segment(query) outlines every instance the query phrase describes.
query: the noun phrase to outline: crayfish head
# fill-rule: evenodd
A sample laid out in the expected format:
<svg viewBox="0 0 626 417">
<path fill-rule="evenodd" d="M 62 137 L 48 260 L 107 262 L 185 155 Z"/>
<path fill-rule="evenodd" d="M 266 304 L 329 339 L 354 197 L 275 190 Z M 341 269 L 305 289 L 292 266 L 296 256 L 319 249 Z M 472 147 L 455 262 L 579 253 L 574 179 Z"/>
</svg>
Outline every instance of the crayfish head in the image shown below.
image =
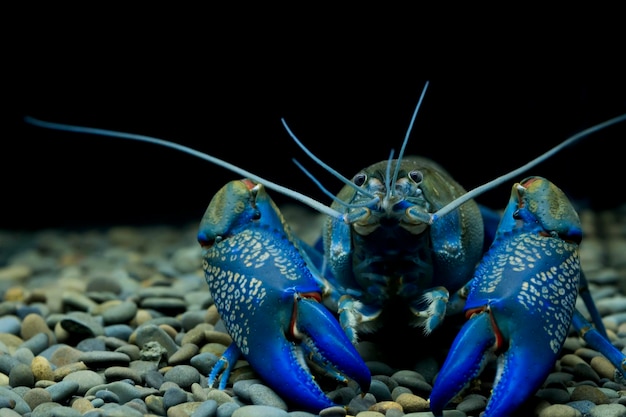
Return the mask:
<svg viewBox="0 0 626 417">
<path fill-rule="evenodd" d="M 429 203 L 424 197 L 421 187 L 425 175 L 413 158 L 404 160 L 382 161 L 363 170 L 353 177 L 354 186 L 358 187 L 355 192 L 347 187 L 339 194 L 339 198 L 347 203 L 348 211 L 344 217 L 346 222 L 353 226 L 355 232 L 362 236 L 367 236 L 380 227 L 391 229 L 399 226 L 414 234 L 421 234 L 428 226 L 423 220 L 429 218 Z M 392 169 L 396 175 L 391 177 Z M 418 217 L 414 213 L 421 213 Z M 396 173 L 396 165 L 399 165 Z"/>
</svg>

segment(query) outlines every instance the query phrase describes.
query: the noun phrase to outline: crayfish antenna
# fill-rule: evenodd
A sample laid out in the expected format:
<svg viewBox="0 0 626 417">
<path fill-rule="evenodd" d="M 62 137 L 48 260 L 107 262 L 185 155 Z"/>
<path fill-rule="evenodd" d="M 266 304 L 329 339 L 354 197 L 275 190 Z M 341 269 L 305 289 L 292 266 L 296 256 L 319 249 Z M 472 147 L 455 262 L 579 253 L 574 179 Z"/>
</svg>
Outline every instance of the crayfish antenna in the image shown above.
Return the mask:
<svg viewBox="0 0 626 417">
<path fill-rule="evenodd" d="M 415 109 L 412 116 L 403 141 L 398 158 L 398 162 L 395 168 L 393 178 L 391 185 L 388 190 L 395 188 L 395 184 L 398 176 L 399 175 L 400 163 L 403 157 L 408 141 L 411 132 L 419 109 L 424 98 L 427 89 L 430 81 L 426 81 L 423 89 Z"/>
<path fill-rule="evenodd" d="M 207 161 L 254 181 L 258 183 L 262 183 L 265 187 L 298 201 L 323 214 L 339 219 L 343 219 L 343 214 L 329 207 L 314 199 L 296 191 L 280 185 L 259 176 L 230 163 L 213 156 L 174 142 L 148 136 L 104 129 L 58 123 L 50 122 L 37 119 L 29 116 L 25 116 L 24 121 L 29 124 L 39 127 L 48 129 L 72 132 L 76 133 L 97 135 L 139 141 L 150 143 L 171 148 Z"/>
<path fill-rule="evenodd" d="M 342 182 L 356 190 L 358 192 L 373 199 L 376 197 L 357 186 L 349 179 L 345 177 L 336 170 L 324 162 L 307 148 L 297 137 L 288 126 L 284 118 L 280 118 L 285 129 L 294 142 L 317 164 L 323 168 Z M 294 160 L 295 164 L 302 170 L 318 185 L 322 191 L 325 191 L 324 187 L 306 170 L 304 169 L 302 165 Z"/>
<path fill-rule="evenodd" d="M 322 183 L 299 162 L 294 158 L 292 160 L 314 183 L 320 190 L 335 202 L 347 208 L 355 208 L 369 206 L 372 202 L 376 203 L 379 199 L 378 197 L 373 197 L 372 200 L 357 204 L 351 203 L 347 203 L 339 198 L 328 190 Z M 357 186 L 353 184 L 354 188 Z"/>
<path fill-rule="evenodd" d="M 429 224 L 433 224 L 438 218 L 445 215 L 454 210 L 466 202 L 516 177 L 529 169 L 534 167 L 552 156 L 564 148 L 583 138 L 588 136 L 598 131 L 626 120 L 626 113 L 610 119 L 590 127 L 574 135 L 522 166 L 506 174 L 473 189 L 462 196 L 452 201 L 430 216 Z"/>
<path fill-rule="evenodd" d="M 356 192 L 371 198 L 373 200 L 359 205 L 364 206 L 376 201 L 379 198 L 359 187 L 352 181 L 324 162 L 317 156 L 310 151 L 297 137 L 289 127 L 283 117 L 281 120 L 285 129 L 292 139 L 307 155 L 314 162 L 345 184 L 353 188 Z M 425 95 L 429 83 L 427 80 L 412 116 L 398 156 L 398 162 L 396 165 L 393 176 L 389 175 L 390 171 L 391 163 L 393 159 L 393 149 L 388 160 L 388 171 L 386 177 L 387 200 L 395 187 L 396 180 L 399 174 L 400 162 L 404 154 L 417 114 Z M 305 167 L 293 158 L 293 161 L 318 187 L 322 192 L 338 203 L 346 207 L 359 207 L 357 206 L 351 206 L 340 200 L 323 186 Z"/>
</svg>

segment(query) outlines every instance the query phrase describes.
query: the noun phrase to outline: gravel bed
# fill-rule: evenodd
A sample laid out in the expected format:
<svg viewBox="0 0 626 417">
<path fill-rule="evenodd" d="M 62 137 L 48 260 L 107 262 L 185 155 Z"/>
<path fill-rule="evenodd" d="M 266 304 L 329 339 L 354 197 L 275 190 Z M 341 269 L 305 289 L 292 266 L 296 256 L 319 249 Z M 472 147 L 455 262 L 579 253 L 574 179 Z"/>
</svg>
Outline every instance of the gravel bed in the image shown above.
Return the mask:
<svg viewBox="0 0 626 417">
<path fill-rule="evenodd" d="M 231 341 L 213 304 L 201 267 L 200 248 L 196 241 L 197 224 L 181 226 L 117 227 L 89 230 L 0 231 L 0 417 L 25 416 L 37 417 L 112 416 L 226 417 L 267 416 L 313 417 L 310 413 L 295 408 L 262 382 L 244 360 L 238 363 L 224 391 L 207 385 L 207 374 Z M 362 341 L 358 348 L 374 375 L 369 393 L 358 395 L 352 386 L 338 386 L 319 379 L 338 406 L 322 410 L 318 415 L 328 417 L 431 416 L 427 399 L 446 347 L 434 338 L 432 343 L 394 329 L 396 339 L 386 339 L 385 347 L 375 338 Z M 615 367 L 572 332 L 555 367 L 541 388 L 515 416 L 564 417 L 626 417 L 626 385 L 615 373 Z M 581 261 L 613 345 L 626 352 L 626 206 L 597 213 L 583 210 L 581 214 L 585 234 L 581 248 Z M 450 406 L 443 416 L 480 416 L 488 399 L 494 375 L 488 372 Z M 316 218 L 305 222 L 309 230 L 295 228 L 298 233 L 309 233 L 320 225 Z M 297 212 L 286 206 L 285 214 L 289 219 Z"/>
</svg>

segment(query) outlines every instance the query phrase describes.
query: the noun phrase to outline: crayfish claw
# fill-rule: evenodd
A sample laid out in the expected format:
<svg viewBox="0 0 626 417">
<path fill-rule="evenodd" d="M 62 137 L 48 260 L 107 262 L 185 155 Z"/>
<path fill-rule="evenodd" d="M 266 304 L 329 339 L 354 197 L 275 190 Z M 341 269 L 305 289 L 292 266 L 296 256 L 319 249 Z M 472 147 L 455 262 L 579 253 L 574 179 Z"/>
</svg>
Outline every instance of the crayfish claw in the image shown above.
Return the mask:
<svg viewBox="0 0 626 417">
<path fill-rule="evenodd" d="M 322 409 L 337 405 L 325 393 L 316 380 L 311 370 L 317 370 L 321 376 L 330 377 L 342 383 L 353 381 L 359 386 L 362 392 L 368 392 L 371 380 L 371 376 L 369 370 L 336 320 L 323 305 L 314 299 L 303 297 L 296 297 L 291 328 L 297 328 L 297 334 L 290 330 L 285 332 L 278 327 L 271 328 L 266 324 L 264 331 L 249 337 L 249 344 L 256 347 L 247 354 L 247 360 L 256 372 L 278 393 L 290 402 L 307 410 L 318 412 Z"/>
<path fill-rule="evenodd" d="M 371 381 L 371 374 L 353 344 L 349 342 L 347 335 L 339 324 L 320 303 L 307 299 L 302 299 L 298 304 L 298 322 L 305 329 L 309 336 L 306 346 L 309 353 L 309 358 L 337 380 L 346 383 L 351 380 L 355 381 L 360 388 L 361 392 L 368 392 Z"/>
<path fill-rule="evenodd" d="M 429 398 L 431 411 L 437 416 L 441 414 L 446 404 L 467 387 L 483 370 L 491 357 L 488 355 L 489 349 L 495 345 L 496 339 L 492 331 L 488 313 L 481 313 L 471 317 L 456 338 L 450 350 L 447 358 L 441 370 L 436 378 L 436 383 Z"/>
<path fill-rule="evenodd" d="M 220 377 L 220 389 L 225 387 L 231 370 L 241 353 L 258 375 L 262 379 L 283 398 L 297 406 L 315 412 L 336 405 L 325 393 L 311 373 L 311 366 L 342 382 L 353 380 L 365 391 L 369 390 L 370 378 L 369 370 L 333 315 L 322 303 L 323 282 L 315 276 L 310 256 L 303 252 L 277 208 L 260 184 L 246 179 L 231 182 L 224 186 L 212 200 L 201 223 L 198 238 L 203 250 L 205 276 L 220 315 L 234 342 L 224 353 L 208 377 L 211 385 Z"/>
<path fill-rule="evenodd" d="M 530 177 L 513 186 L 510 201 L 504 213 L 493 243 L 476 269 L 465 306 L 467 321 L 458 335 L 441 369 L 431 395 L 431 407 L 435 413 L 441 413 L 448 401 L 463 390 L 468 383 L 480 374 L 486 361 L 495 356 L 497 360 L 497 369 L 493 389 L 483 417 L 509 415 L 518 408 L 538 389 L 553 367 L 567 335 L 574 316 L 580 276 L 580 263 L 578 252 L 580 221 L 564 194 L 555 185 L 540 177 Z"/>
</svg>

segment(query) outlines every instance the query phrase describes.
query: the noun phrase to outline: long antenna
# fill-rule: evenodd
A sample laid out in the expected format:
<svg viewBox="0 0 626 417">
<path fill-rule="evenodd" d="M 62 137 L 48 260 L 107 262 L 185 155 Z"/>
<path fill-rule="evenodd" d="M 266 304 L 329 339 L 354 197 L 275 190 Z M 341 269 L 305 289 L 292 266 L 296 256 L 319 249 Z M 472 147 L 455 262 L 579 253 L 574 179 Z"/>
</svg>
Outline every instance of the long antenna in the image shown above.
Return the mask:
<svg viewBox="0 0 626 417">
<path fill-rule="evenodd" d="M 483 193 L 496 187 L 501 184 L 514 178 L 531 168 L 546 160 L 564 148 L 585 137 L 602 129 L 626 120 L 626 114 L 623 114 L 588 128 L 572 136 L 566 140 L 522 166 L 508 173 L 477 187 L 451 202 L 436 212 L 432 214 L 429 224 L 433 224 L 438 218 L 445 215 L 471 199 Z"/>
</svg>

